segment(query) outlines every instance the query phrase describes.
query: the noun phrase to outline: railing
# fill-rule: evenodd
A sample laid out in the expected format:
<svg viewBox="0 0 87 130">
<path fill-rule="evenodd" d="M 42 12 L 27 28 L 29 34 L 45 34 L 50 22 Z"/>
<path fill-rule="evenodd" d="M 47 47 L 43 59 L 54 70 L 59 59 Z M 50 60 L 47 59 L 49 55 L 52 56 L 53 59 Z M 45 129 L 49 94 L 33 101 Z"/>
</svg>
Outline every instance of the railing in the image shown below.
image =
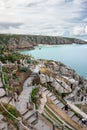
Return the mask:
<svg viewBox="0 0 87 130">
<path fill-rule="evenodd" d="M 20 117 L 20 119 L 17 118 L 4 107 L 4 105 L 0 102 L 1 107 L 3 108 L 5 112 L 6 112 L 13 118 L 21 125 L 19 126 L 23 128 L 21 129 L 30 130 L 30 129 L 23 124 Z M 20 130 L 20 128 L 18 129 Z"/>
<path fill-rule="evenodd" d="M 68 129 L 68 130 L 75 130 L 76 129 L 71 126 L 63 120 L 58 115 L 55 114 L 55 112 L 53 112 L 53 110 L 47 105 L 46 106 L 48 110 L 53 114 L 55 117 L 57 117 L 53 119 L 54 120 L 55 119 L 55 121 L 57 121 L 56 118 L 59 119 L 61 123 L 59 123 L 58 122 L 56 123 L 56 126 L 58 126 L 59 128 L 62 128 L 63 124 L 65 128 L 64 128 L 64 130 L 67 130 Z M 52 120 L 52 117 L 50 118 L 50 115 L 49 118 L 53 122 Z M 58 125 L 57 124 L 58 124 Z"/>
</svg>

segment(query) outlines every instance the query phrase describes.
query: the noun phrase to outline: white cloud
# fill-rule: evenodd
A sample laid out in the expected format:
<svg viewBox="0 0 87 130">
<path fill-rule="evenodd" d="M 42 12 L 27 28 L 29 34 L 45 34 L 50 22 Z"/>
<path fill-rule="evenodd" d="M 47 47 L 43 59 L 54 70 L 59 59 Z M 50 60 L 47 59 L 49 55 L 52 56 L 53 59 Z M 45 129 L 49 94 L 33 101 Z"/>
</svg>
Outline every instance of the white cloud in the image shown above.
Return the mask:
<svg viewBox="0 0 87 130">
<path fill-rule="evenodd" d="M 86 0 L 0 0 L 0 20 L 1 26 L 3 22 L 5 24 L 10 23 L 14 25 L 9 27 L 8 29 L 3 28 L 0 32 L 19 33 L 39 34 L 50 35 L 64 35 L 68 29 L 68 31 L 73 31 L 72 35 L 84 34 L 83 27 L 80 27 L 78 26 L 79 22 L 74 22 L 74 20 L 78 20 L 81 16 L 83 14 L 79 13 L 83 10 L 83 4 Z M 18 27 L 14 26 L 15 24 L 19 25 Z M 84 20 L 82 21 L 85 22 Z M 83 18 L 85 19 L 87 18 Z"/>
<path fill-rule="evenodd" d="M 85 32 L 87 35 L 87 25 L 85 28 Z"/>
<path fill-rule="evenodd" d="M 73 28 L 72 33 L 74 35 L 78 36 L 87 35 L 87 26 L 77 26 Z"/>
<path fill-rule="evenodd" d="M 81 4 L 85 2 L 87 2 L 87 0 L 74 0 L 72 1 L 76 4 Z"/>
</svg>

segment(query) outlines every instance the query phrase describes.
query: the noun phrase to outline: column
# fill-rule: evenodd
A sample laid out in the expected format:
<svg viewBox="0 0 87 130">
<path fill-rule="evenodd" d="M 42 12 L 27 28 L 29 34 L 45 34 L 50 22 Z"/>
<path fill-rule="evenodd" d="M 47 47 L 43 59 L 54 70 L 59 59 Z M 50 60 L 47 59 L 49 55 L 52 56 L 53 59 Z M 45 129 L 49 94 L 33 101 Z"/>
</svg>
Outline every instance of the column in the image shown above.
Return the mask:
<svg viewBox="0 0 87 130">
<path fill-rule="evenodd" d="M 18 117 L 18 128 L 19 130 L 23 130 L 22 123 L 22 121 L 20 117 Z"/>
</svg>

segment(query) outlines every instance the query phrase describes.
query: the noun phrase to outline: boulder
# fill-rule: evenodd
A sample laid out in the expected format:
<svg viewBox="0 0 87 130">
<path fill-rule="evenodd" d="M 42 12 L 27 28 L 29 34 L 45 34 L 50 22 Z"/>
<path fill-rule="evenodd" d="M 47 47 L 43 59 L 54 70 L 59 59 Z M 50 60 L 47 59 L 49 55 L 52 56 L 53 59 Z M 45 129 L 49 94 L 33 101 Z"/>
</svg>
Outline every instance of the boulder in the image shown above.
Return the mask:
<svg viewBox="0 0 87 130">
<path fill-rule="evenodd" d="M 44 74 L 40 74 L 40 81 L 42 84 L 46 83 L 46 76 Z"/>
<path fill-rule="evenodd" d="M 69 75 L 68 69 L 62 66 L 60 68 L 60 72 L 64 75 Z"/>
<path fill-rule="evenodd" d="M 53 82 L 54 80 L 54 78 L 53 77 L 42 74 L 40 74 L 40 82 L 43 84 L 49 82 Z"/>
<path fill-rule="evenodd" d="M 68 93 L 72 91 L 69 85 L 68 86 L 65 82 L 61 82 L 60 80 L 59 84 L 57 81 L 55 81 L 51 83 L 51 86 L 55 88 L 55 90 L 56 90 L 60 93 Z"/>
<path fill-rule="evenodd" d="M 51 85 L 51 86 L 55 88 L 55 90 L 59 92 L 59 93 L 63 93 L 64 91 L 63 87 L 62 87 L 57 83 L 59 82 L 54 81 L 56 82 L 52 82 Z"/>
</svg>

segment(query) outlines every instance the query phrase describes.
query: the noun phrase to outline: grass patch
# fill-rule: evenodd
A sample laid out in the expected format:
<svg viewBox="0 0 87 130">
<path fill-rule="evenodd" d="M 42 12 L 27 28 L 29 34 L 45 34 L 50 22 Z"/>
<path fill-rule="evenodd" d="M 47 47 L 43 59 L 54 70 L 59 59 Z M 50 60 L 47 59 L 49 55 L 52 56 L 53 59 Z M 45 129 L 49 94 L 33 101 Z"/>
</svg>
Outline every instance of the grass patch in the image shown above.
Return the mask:
<svg viewBox="0 0 87 130">
<path fill-rule="evenodd" d="M 5 111 L 2 106 L 0 106 L 0 110 L 4 116 L 5 116 L 8 122 L 9 122 L 15 126 L 15 128 L 17 128 L 18 129 L 18 121 L 15 118 L 18 118 L 20 116 L 19 112 L 16 110 L 16 108 L 11 105 L 8 105 L 9 104 L 3 103 L 4 107 L 7 109 L 8 112 Z M 13 115 L 12 117 L 11 114 Z M 11 113 L 11 114 L 8 114 Z M 10 112 L 8 113 L 8 112 Z M 13 117 L 13 116 L 15 116 Z M 16 117 L 14 118 L 14 117 Z"/>
<path fill-rule="evenodd" d="M 76 104 L 77 107 L 87 114 L 87 104 L 84 105 L 80 104 Z"/>
<path fill-rule="evenodd" d="M 31 93 L 31 98 L 32 102 L 35 104 L 36 110 L 38 107 L 38 99 L 37 95 L 39 91 L 39 88 L 37 87 L 33 89 Z"/>
<path fill-rule="evenodd" d="M 51 116 L 59 122 L 62 127 L 63 123 L 63 122 L 50 111 L 47 107 L 46 105 L 45 108 L 49 114 L 50 116 L 51 114 L 50 119 L 51 117 Z M 67 126 L 65 125 L 66 128 L 68 128 L 68 130 L 72 130 Z M 59 127 L 58 126 L 58 128 L 59 128 Z"/>
</svg>

